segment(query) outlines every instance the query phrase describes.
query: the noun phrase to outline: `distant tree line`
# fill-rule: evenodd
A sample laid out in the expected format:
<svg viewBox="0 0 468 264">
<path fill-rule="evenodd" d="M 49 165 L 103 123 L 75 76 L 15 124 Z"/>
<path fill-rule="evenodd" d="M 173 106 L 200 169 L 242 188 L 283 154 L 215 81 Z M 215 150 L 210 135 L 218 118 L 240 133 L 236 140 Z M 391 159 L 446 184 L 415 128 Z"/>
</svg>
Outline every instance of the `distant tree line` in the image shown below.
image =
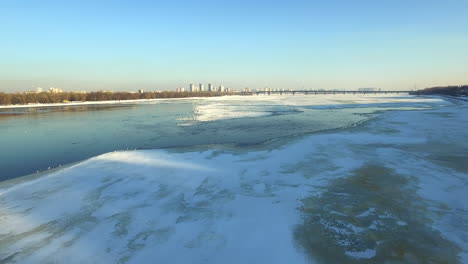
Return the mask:
<svg viewBox="0 0 468 264">
<path fill-rule="evenodd" d="M 468 85 L 465 85 L 461 86 L 449 86 L 433 87 L 427 88 L 413 92 L 412 93 L 412 94 L 431 95 L 440 95 L 461 96 L 468 96 Z"/>
<path fill-rule="evenodd" d="M 45 104 L 50 103 L 77 102 L 95 101 L 124 100 L 146 99 L 169 98 L 201 97 L 211 97 L 234 94 L 230 92 L 179 92 L 165 91 L 163 92 L 145 92 L 141 93 L 119 92 L 91 92 L 87 93 L 71 92 L 52 93 L 48 92 L 44 92 L 36 93 L 32 92 L 22 93 L 6 93 L 0 92 L 0 105 L 38 104 L 39 103 Z"/>
</svg>

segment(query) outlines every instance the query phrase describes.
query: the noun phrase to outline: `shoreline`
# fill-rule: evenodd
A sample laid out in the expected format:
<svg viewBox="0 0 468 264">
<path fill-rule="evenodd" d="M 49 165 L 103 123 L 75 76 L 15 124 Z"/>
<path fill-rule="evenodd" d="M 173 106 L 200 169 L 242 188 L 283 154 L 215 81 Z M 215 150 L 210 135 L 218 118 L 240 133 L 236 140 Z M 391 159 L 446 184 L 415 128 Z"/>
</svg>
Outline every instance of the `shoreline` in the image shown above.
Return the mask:
<svg viewBox="0 0 468 264">
<path fill-rule="evenodd" d="M 165 98 L 143 99 L 121 100 L 94 101 L 82 101 L 78 102 L 60 103 L 52 103 L 44 104 L 40 103 L 34 104 L 10 105 L 0 105 L 0 109 L 28 108 L 42 107 L 65 106 L 71 106 L 90 105 L 113 104 L 123 104 L 134 103 L 155 102 L 159 101 L 182 100 L 200 99 L 207 98 L 213 98 L 211 97 L 184 97 L 180 98 Z M 220 97 L 229 96 L 227 95 L 222 95 Z"/>
<path fill-rule="evenodd" d="M 220 96 L 212 96 L 208 97 L 204 96 L 194 97 L 167 98 L 142 99 L 120 100 L 93 101 L 80 101 L 64 103 L 45 103 L 47 104 L 39 103 L 26 104 L 12 105 L 0 105 L 0 109 L 9 109 L 28 108 L 49 107 L 72 106 L 92 105 L 113 104 L 122 104 L 143 103 L 150 102 L 169 101 L 176 100 L 174 101 L 185 100 L 194 100 L 219 98 L 223 98 L 227 96 L 232 97 L 244 97 L 248 95 L 223 95 L 222 95 Z M 382 95 L 380 94 L 376 95 L 372 94 L 366 95 L 363 96 L 391 97 L 394 95 Z M 249 96 L 257 98 L 267 96 L 265 97 L 277 96 L 275 95 L 249 95 Z M 430 95 L 428 96 L 433 97 L 442 97 L 444 96 Z M 422 97 L 426 97 L 429 95 L 418 95 Z M 354 96 L 361 96 L 359 95 L 351 95 Z M 419 96 L 417 95 L 410 95 L 413 96 Z M 317 94 L 313 96 L 318 96 Z"/>
</svg>

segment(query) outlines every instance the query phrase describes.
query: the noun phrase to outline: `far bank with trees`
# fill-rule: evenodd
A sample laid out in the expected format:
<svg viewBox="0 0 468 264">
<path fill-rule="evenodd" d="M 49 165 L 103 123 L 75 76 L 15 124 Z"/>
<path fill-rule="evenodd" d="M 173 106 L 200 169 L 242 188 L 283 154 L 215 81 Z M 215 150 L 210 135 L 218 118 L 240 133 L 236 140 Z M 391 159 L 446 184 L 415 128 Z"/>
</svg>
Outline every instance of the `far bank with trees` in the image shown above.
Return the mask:
<svg viewBox="0 0 468 264">
<path fill-rule="evenodd" d="M 171 91 L 155 92 L 142 92 L 138 93 L 130 92 L 106 92 L 101 91 L 97 92 L 60 92 L 56 93 L 48 92 L 38 92 L 8 93 L 0 92 L 0 105 L 16 105 L 39 104 L 46 104 L 59 103 L 76 102 L 105 101 L 134 100 L 141 99 L 177 98 L 198 97 L 214 97 L 216 96 L 231 95 L 235 93 L 231 92 L 175 92 Z"/>
</svg>

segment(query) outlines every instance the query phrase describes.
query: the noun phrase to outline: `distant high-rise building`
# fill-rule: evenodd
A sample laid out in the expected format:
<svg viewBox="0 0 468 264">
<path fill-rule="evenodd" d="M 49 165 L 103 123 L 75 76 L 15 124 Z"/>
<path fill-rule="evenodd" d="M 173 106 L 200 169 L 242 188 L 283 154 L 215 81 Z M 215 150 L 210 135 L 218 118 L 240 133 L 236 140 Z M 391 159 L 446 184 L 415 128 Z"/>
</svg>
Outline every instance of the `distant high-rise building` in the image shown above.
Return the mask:
<svg viewBox="0 0 468 264">
<path fill-rule="evenodd" d="M 215 89 L 213 85 L 214 84 L 209 83 L 208 86 L 208 91 L 212 92 L 216 90 Z"/>
<path fill-rule="evenodd" d="M 204 87 L 203 83 L 200 83 L 199 86 L 199 91 L 203 92 L 204 91 Z"/>
<path fill-rule="evenodd" d="M 178 88 L 176 88 L 176 91 L 179 92 L 184 92 L 185 89 L 182 87 Z"/>
<path fill-rule="evenodd" d="M 218 91 L 220 92 L 224 92 L 224 86 L 222 85 L 220 85 Z"/>
<path fill-rule="evenodd" d="M 139 88 L 138 93 L 143 94 L 144 92 L 144 90 L 140 89 Z"/>
<path fill-rule="evenodd" d="M 39 87 L 36 88 L 36 93 L 40 93 L 43 92 L 43 88 Z"/>
<path fill-rule="evenodd" d="M 190 92 L 196 92 L 196 89 L 194 84 L 192 82 L 190 85 Z"/>
</svg>

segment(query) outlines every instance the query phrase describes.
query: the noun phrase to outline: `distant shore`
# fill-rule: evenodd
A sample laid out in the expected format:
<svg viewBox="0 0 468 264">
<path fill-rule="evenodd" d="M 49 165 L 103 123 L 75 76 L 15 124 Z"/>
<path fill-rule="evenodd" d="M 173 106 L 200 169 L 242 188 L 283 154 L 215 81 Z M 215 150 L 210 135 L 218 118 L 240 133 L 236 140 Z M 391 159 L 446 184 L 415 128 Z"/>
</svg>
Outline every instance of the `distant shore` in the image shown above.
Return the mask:
<svg viewBox="0 0 468 264">
<path fill-rule="evenodd" d="M 236 94 L 231 92 L 146 92 L 140 93 L 118 92 L 101 92 L 79 93 L 74 92 L 52 93 L 48 92 L 32 93 L 4 93 L 0 92 L 0 109 L 5 108 L 20 108 L 52 106 L 71 106 L 82 105 L 105 104 L 116 104 L 142 102 L 148 102 L 162 100 L 185 99 L 191 99 L 213 97 L 217 97 Z"/>
<path fill-rule="evenodd" d="M 70 106 L 87 105 L 108 104 L 120 104 L 124 103 L 141 102 L 147 102 L 160 100 L 162 99 L 137 99 L 133 100 L 123 100 L 101 101 L 80 101 L 76 102 L 60 103 L 32 103 L 28 104 L 8 105 L 0 105 L 0 109 L 11 108 L 19 108 L 40 107 L 61 106 Z"/>
<path fill-rule="evenodd" d="M 409 94 L 416 95 L 437 95 L 448 96 L 461 97 L 468 96 L 468 85 L 461 85 L 459 86 L 448 86 L 432 87 L 419 90 L 415 91 Z"/>
<path fill-rule="evenodd" d="M 180 98 L 166 98 L 144 99 L 122 100 L 117 100 L 95 101 L 80 101 L 76 102 L 58 103 L 33 103 L 29 104 L 7 105 L 0 105 L 0 109 L 23 108 L 40 107 L 63 106 L 71 106 L 90 105 L 113 104 L 129 104 L 133 103 L 154 102 L 158 101 L 181 100 L 186 100 L 197 99 L 208 98 L 206 97 L 182 97 Z"/>
<path fill-rule="evenodd" d="M 56 100 L 56 102 L 44 103 L 39 102 L 10 104 L 5 104 L 0 100 L 0 108 L 1 109 L 28 108 L 62 106 L 98 105 L 107 104 L 126 104 L 175 100 L 185 99 L 186 100 L 228 96 L 239 95 L 248 95 L 244 94 L 231 92 L 165 92 L 157 93 L 153 92 L 137 94 L 138 93 L 126 93 L 92 92 L 87 94 L 83 94 L 81 100 L 74 101 L 59 99 L 76 96 L 76 93 L 71 92 L 59 93 L 48 93 L 44 92 L 35 94 L 27 93 L 13 93 L 9 94 L 0 92 L 0 98 L 5 95 L 10 96 L 18 95 L 23 96 L 29 96 L 29 101 L 32 98 L 38 98 L 42 95 Z M 411 95 L 429 95 L 448 97 L 454 99 L 458 98 L 466 101 L 468 97 L 467 93 L 468 89 L 468 86 L 461 86 L 456 87 L 436 87 L 423 89 L 409 93 Z M 123 99 L 113 100 L 108 98 L 123 96 L 129 96 L 127 95 L 145 97 L 151 96 L 153 98 Z M 91 94 L 90 100 L 86 100 L 86 95 Z"/>
<path fill-rule="evenodd" d="M 102 102 L 115 103 L 124 101 L 129 102 L 135 102 L 147 100 L 162 99 L 190 98 L 205 97 L 216 97 L 236 94 L 232 92 L 210 92 L 206 91 L 196 92 L 174 92 L 170 91 L 156 92 L 112 92 L 108 91 L 88 92 L 63 92 L 60 90 L 52 90 L 48 92 L 35 92 L 13 93 L 6 93 L 0 92 L 0 107 L 4 108 L 21 107 L 29 107 L 37 105 L 68 105 L 88 103 L 96 103 L 101 104 Z"/>
</svg>

